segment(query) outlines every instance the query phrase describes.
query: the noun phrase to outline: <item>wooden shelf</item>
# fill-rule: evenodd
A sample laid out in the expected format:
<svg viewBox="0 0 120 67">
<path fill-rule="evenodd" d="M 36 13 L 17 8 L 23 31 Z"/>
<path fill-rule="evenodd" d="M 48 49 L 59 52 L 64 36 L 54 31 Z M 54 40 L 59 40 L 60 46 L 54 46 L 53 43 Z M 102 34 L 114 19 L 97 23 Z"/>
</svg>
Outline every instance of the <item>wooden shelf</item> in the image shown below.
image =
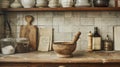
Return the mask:
<svg viewBox="0 0 120 67">
<path fill-rule="evenodd" d="M 120 11 L 120 7 L 85 7 L 77 8 L 74 7 L 70 8 L 2 8 L 1 10 L 5 12 L 20 12 L 21 11 L 23 12 L 30 11 L 28 12 L 33 11 Z"/>
</svg>

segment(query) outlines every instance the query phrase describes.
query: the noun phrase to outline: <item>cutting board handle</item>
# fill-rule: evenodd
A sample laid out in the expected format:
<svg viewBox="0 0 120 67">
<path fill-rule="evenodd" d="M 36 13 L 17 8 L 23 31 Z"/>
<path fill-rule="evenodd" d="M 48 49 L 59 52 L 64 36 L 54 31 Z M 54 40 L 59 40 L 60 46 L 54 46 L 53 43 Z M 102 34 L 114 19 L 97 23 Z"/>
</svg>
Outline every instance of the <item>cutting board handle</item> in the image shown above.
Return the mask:
<svg viewBox="0 0 120 67">
<path fill-rule="evenodd" d="M 27 23 L 27 25 L 31 25 L 31 23 L 34 19 L 33 16 L 29 15 L 27 15 L 26 14 L 25 19 Z"/>
</svg>

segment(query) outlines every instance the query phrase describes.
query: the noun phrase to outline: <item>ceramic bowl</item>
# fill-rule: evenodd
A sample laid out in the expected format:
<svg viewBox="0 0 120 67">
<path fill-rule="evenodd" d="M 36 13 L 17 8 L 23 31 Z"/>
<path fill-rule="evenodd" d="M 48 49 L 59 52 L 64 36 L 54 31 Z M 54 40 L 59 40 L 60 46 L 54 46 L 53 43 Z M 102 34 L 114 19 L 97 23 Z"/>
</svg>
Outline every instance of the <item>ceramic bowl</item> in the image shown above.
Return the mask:
<svg viewBox="0 0 120 67">
<path fill-rule="evenodd" d="M 53 44 L 53 48 L 58 57 L 72 57 L 73 55 L 72 54 L 76 48 L 76 44 L 74 44 L 67 42 L 57 42 Z"/>
</svg>

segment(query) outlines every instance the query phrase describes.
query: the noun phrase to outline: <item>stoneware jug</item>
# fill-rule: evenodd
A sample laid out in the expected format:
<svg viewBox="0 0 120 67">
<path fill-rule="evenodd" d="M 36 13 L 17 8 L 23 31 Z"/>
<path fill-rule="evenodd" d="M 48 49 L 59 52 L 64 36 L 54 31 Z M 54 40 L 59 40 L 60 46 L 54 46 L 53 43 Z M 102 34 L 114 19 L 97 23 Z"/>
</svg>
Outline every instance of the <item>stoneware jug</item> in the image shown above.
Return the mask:
<svg viewBox="0 0 120 67">
<path fill-rule="evenodd" d="M 61 0 L 60 3 L 61 1 L 61 6 L 64 7 L 72 7 L 74 3 L 74 0 Z"/>
<path fill-rule="evenodd" d="M 12 2 L 10 6 L 12 8 L 18 8 L 22 7 L 22 6 L 18 0 L 14 0 L 13 4 Z"/>
<path fill-rule="evenodd" d="M 89 0 L 75 0 L 75 7 L 85 7 L 90 6 L 90 4 Z"/>
<path fill-rule="evenodd" d="M 109 5 L 109 1 L 111 0 L 93 0 L 93 3 L 95 7 L 108 7 Z"/>
<path fill-rule="evenodd" d="M 36 7 L 43 8 L 41 7 L 46 7 L 48 3 L 48 0 L 36 0 Z"/>
<path fill-rule="evenodd" d="M 30 8 L 34 7 L 35 3 L 35 0 L 21 0 L 21 4 L 22 4 L 24 8 Z"/>
<path fill-rule="evenodd" d="M 55 8 L 59 6 L 59 0 L 48 0 L 49 2 L 48 6 L 51 8 Z"/>
</svg>

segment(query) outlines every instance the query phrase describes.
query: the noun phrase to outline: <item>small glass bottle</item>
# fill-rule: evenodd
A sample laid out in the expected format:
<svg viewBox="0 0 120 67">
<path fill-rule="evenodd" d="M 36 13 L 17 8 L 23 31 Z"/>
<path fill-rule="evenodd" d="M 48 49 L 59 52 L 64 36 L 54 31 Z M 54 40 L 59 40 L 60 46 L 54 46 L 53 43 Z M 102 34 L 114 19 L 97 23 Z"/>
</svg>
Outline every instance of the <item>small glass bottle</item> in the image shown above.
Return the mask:
<svg viewBox="0 0 120 67">
<path fill-rule="evenodd" d="M 104 50 L 107 51 L 112 51 L 113 50 L 113 46 L 112 42 L 109 37 L 108 34 L 107 36 L 104 43 Z"/>
<path fill-rule="evenodd" d="M 101 37 L 99 33 L 98 32 L 98 28 L 96 26 L 94 29 L 93 38 L 93 42 L 92 49 L 95 50 L 101 50 Z"/>
</svg>

